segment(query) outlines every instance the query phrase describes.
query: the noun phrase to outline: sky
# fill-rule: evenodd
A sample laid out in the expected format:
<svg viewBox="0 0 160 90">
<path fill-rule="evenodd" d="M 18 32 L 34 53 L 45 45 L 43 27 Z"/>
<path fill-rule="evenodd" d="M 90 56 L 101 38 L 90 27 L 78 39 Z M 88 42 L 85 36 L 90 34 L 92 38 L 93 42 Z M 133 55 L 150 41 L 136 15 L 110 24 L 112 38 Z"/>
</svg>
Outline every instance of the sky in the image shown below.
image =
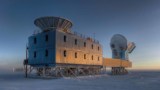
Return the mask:
<svg viewBox="0 0 160 90">
<path fill-rule="evenodd" d="M 25 49 L 27 42 L 28 37 L 33 34 L 34 30 L 38 29 L 33 23 L 36 18 L 44 16 L 57 16 L 69 19 L 73 24 L 72 31 L 75 31 L 85 35 L 93 37 L 95 32 L 95 38 L 100 41 L 103 47 L 103 56 L 106 57 L 111 58 L 110 39 L 115 34 L 121 34 L 125 36 L 129 40 L 127 41 L 135 42 L 137 47 L 129 56 L 129 57 L 133 64 L 133 68 L 138 69 L 160 69 L 160 51 L 159 53 L 160 47 L 160 0 L 0 0 L 0 42 L 1 40 L 0 47 L 0 62 L 1 60 L 0 67 L 1 69 L 6 68 L 11 68 L 15 66 L 22 66 L 22 63 L 25 58 Z"/>
</svg>

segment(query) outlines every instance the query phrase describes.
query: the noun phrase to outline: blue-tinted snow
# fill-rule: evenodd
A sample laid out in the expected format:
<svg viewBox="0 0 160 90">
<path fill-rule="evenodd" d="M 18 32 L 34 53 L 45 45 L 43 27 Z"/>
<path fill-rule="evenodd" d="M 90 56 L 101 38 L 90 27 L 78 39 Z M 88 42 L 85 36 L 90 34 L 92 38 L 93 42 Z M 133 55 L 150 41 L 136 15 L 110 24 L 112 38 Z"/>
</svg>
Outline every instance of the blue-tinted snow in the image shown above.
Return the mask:
<svg viewBox="0 0 160 90">
<path fill-rule="evenodd" d="M 160 71 L 129 71 L 131 72 L 127 75 L 122 75 L 112 76 L 108 74 L 103 75 L 89 76 L 81 76 L 76 78 L 68 77 L 61 78 L 55 79 L 51 79 L 33 78 L 24 78 L 24 74 L 21 72 L 12 73 L 6 72 L 1 72 L 0 77 L 0 90 L 160 90 Z"/>
</svg>

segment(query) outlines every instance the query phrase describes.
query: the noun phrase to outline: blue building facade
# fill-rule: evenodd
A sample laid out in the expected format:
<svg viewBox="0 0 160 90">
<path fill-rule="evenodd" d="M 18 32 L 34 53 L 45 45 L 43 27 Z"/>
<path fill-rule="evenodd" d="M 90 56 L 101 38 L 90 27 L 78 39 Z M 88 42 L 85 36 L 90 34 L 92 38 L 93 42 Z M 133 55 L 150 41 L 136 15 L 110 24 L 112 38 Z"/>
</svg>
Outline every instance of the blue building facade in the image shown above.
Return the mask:
<svg viewBox="0 0 160 90">
<path fill-rule="evenodd" d="M 44 66 L 44 65 L 47 66 L 51 66 L 55 65 L 55 57 L 56 53 L 55 55 L 56 50 L 55 41 L 56 43 L 55 39 L 56 41 L 56 31 L 54 30 L 49 30 L 51 31 L 36 34 L 29 37 L 28 39 L 29 43 L 27 44 L 29 44 L 28 49 L 29 56 L 28 63 L 29 65 L 36 66 L 36 65 L 41 66 L 41 65 Z"/>
</svg>

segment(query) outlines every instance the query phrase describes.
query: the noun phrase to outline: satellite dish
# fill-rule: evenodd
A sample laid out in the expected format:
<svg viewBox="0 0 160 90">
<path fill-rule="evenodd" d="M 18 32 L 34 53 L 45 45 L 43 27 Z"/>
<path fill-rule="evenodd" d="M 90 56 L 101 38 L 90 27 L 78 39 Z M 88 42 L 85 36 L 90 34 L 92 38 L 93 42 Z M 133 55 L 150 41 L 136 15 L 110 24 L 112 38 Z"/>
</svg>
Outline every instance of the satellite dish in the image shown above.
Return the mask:
<svg viewBox="0 0 160 90">
<path fill-rule="evenodd" d="M 69 31 L 72 26 L 72 24 L 69 20 L 59 17 L 47 16 L 49 17 L 43 17 L 37 18 L 34 22 L 34 24 L 38 27 L 43 31 L 49 30 L 53 30 L 53 28 L 64 31 L 66 31 L 67 33 L 68 29 Z"/>
<path fill-rule="evenodd" d="M 126 58 L 125 51 L 126 53 L 127 47 L 127 40 L 124 36 L 119 34 L 115 34 L 111 39 L 110 46 L 112 50 L 112 58 L 123 59 L 125 60 Z"/>
<path fill-rule="evenodd" d="M 132 53 L 132 52 L 135 48 L 136 46 L 134 42 L 127 43 L 127 39 L 122 35 L 118 34 L 115 34 L 111 39 L 110 46 L 112 50 L 112 58 L 120 59 L 124 60 L 128 60 L 128 53 Z"/>
<path fill-rule="evenodd" d="M 110 45 L 112 50 L 116 49 L 117 50 L 127 50 L 127 39 L 123 36 L 119 34 L 114 35 L 111 39 L 111 41 Z"/>
</svg>

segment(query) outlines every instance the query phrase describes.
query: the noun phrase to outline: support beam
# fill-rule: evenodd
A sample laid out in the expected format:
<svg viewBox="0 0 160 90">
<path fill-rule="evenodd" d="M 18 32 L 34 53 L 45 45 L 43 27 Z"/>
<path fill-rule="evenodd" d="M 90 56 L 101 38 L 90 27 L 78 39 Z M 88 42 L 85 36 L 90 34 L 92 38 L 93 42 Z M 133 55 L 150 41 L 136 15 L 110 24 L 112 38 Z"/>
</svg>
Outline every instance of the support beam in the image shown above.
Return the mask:
<svg viewBox="0 0 160 90">
<path fill-rule="evenodd" d="M 128 71 L 123 67 L 112 67 L 111 72 L 112 75 L 121 75 L 128 74 Z"/>
</svg>

